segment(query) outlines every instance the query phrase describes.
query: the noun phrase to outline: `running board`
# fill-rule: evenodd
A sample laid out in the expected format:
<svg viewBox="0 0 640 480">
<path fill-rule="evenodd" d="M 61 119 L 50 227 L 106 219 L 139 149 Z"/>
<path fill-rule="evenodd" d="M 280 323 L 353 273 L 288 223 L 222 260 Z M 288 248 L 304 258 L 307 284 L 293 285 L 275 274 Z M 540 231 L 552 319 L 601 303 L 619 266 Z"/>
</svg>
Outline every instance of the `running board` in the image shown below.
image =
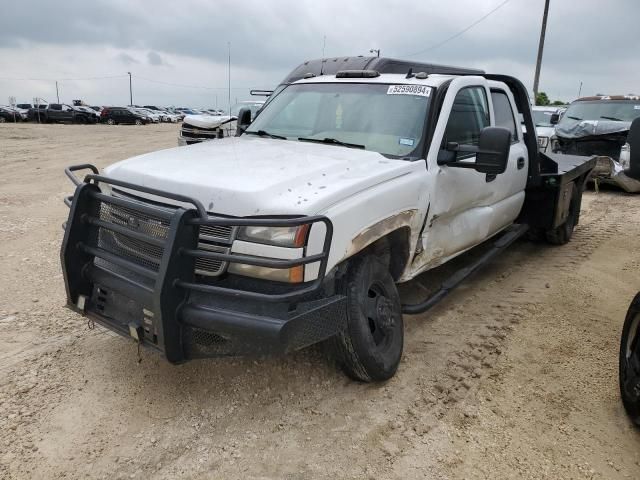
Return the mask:
<svg viewBox="0 0 640 480">
<path fill-rule="evenodd" d="M 417 314 L 422 313 L 430 309 L 447 296 L 450 292 L 483 266 L 489 262 L 529 230 L 529 226 L 525 224 L 516 224 L 506 230 L 494 243 L 490 250 L 472 264 L 459 270 L 442 283 L 439 290 L 419 304 L 402 304 L 402 312 L 406 314 Z"/>
</svg>

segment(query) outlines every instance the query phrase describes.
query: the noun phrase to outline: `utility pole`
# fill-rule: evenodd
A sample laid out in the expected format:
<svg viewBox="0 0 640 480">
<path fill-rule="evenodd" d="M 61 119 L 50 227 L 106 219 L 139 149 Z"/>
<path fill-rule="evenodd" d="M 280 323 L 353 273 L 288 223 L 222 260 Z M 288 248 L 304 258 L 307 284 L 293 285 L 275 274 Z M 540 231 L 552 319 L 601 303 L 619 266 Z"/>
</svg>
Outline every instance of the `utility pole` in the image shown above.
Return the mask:
<svg viewBox="0 0 640 480">
<path fill-rule="evenodd" d="M 583 83 L 581 80 L 578 93 L 578 97 L 576 98 L 580 98 L 581 97 L 581 93 L 583 85 Z"/>
<path fill-rule="evenodd" d="M 534 93 L 534 97 L 537 98 L 539 86 L 539 80 L 545 39 L 547 22 L 550 0 L 545 0 L 545 4 L 543 17 L 540 38 L 535 72 L 533 89 Z"/>
<path fill-rule="evenodd" d="M 129 76 L 130 101 L 130 106 L 134 105 L 133 104 L 132 95 L 132 76 L 131 72 L 127 72 Z"/>
<path fill-rule="evenodd" d="M 58 81 L 54 82 L 56 83 L 56 89 L 57 101 L 58 105 L 60 103 L 59 96 Z"/>
<path fill-rule="evenodd" d="M 228 102 L 229 116 L 231 116 L 231 82 L 230 78 L 231 58 L 231 42 L 228 42 Z"/>
<path fill-rule="evenodd" d="M 322 57 L 323 59 L 325 55 L 326 39 L 326 35 L 324 35 L 323 38 L 323 44 L 322 53 Z"/>
</svg>

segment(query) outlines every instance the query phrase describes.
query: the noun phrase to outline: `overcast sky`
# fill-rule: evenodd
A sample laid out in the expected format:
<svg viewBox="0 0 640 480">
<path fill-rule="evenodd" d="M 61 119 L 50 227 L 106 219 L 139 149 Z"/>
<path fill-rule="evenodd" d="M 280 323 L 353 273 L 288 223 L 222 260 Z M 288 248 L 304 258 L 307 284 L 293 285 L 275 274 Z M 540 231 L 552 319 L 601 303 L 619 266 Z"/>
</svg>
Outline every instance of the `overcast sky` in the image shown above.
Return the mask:
<svg viewBox="0 0 640 480">
<path fill-rule="evenodd" d="M 544 0 L 511 0 L 477 25 L 451 41 L 441 44 L 500 5 L 505 0 L 354 0 L 350 1 L 324 0 L 173 0 L 169 1 L 87 0 L 0 0 L 0 105 L 14 95 L 21 104 L 37 96 L 55 102 L 55 79 L 59 80 L 60 100 L 65 103 L 80 97 L 91 104 L 127 104 L 129 97 L 128 71 L 132 72 L 134 103 L 166 105 L 227 106 L 227 42 L 231 42 L 231 101 L 248 99 L 250 88 L 273 88 L 289 71 L 306 59 L 321 57 L 326 35 L 325 56 L 368 55 L 371 48 L 380 48 L 384 56 L 477 67 L 493 72 L 515 75 L 532 87 Z M 640 0 L 551 0 L 551 5 L 540 87 L 553 99 L 574 100 L 583 81 L 582 94 L 640 92 L 639 34 Z"/>
</svg>

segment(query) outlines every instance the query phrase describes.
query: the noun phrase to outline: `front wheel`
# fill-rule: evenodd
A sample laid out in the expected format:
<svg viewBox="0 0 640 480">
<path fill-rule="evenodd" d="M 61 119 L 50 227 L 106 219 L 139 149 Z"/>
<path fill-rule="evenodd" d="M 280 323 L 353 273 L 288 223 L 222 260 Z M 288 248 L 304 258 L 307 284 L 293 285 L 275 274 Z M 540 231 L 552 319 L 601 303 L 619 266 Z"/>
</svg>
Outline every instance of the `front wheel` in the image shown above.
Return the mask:
<svg viewBox="0 0 640 480">
<path fill-rule="evenodd" d="M 135 125 L 142 125 L 143 122 L 141 121 L 143 120 L 137 119 L 135 121 Z"/>
<path fill-rule="evenodd" d="M 368 382 L 387 380 L 395 374 L 401 359 L 403 347 L 403 322 L 400 299 L 395 283 L 386 265 L 376 256 L 368 255 L 353 260 L 347 274 L 345 290 L 347 297 L 347 320 L 345 328 L 331 340 L 331 347 L 340 365 L 347 375 L 357 380 Z"/>
<path fill-rule="evenodd" d="M 115 120 L 111 118 L 109 118 L 106 123 L 109 125 L 115 125 Z"/>
<path fill-rule="evenodd" d="M 637 293 L 628 310 L 622 332 L 619 356 L 619 379 L 621 398 L 626 411 L 632 421 L 635 425 L 640 427 L 640 316 L 640 293 Z"/>
</svg>

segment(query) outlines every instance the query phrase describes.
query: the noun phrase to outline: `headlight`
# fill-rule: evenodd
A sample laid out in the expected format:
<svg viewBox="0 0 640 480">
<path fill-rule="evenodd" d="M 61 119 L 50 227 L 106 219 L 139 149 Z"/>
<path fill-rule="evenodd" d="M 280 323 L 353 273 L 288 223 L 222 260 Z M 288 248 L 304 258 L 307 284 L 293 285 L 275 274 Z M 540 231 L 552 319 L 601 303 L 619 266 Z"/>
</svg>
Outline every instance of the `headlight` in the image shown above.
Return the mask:
<svg viewBox="0 0 640 480">
<path fill-rule="evenodd" d="M 630 146 L 627 142 L 621 149 L 619 160 L 620 165 L 624 168 L 626 169 L 630 167 Z"/>
<path fill-rule="evenodd" d="M 303 226 L 281 227 L 251 226 L 241 228 L 238 233 L 237 239 L 251 242 L 288 247 L 303 247 L 306 243 L 306 239 L 309 229 L 309 225 L 301 225 Z"/>
<path fill-rule="evenodd" d="M 306 244 L 310 226 L 307 224 L 302 226 L 282 227 L 248 226 L 239 229 L 236 239 L 245 242 L 250 242 L 254 244 L 262 244 L 261 248 L 256 245 L 253 249 L 259 248 L 259 252 L 245 251 L 241 253 L 267 257 L 287 259 L 304 257 L 303 248 Z M 227 271 L 235 274 L 268 280 L 291 283 L 300 283 L 304 281 L 304 265 L 288 268 L 273 268 L 231 262 Z M 236 243 L 231 252 L 237 252 Z"/>
<path fill-rule="evenodd" d="M 547 147 L 549 142 L 549 138 L 547 137 L 539 136 L 538 139 L 538 144 L 540 149 L 544 151 Z"/>
</svg>

